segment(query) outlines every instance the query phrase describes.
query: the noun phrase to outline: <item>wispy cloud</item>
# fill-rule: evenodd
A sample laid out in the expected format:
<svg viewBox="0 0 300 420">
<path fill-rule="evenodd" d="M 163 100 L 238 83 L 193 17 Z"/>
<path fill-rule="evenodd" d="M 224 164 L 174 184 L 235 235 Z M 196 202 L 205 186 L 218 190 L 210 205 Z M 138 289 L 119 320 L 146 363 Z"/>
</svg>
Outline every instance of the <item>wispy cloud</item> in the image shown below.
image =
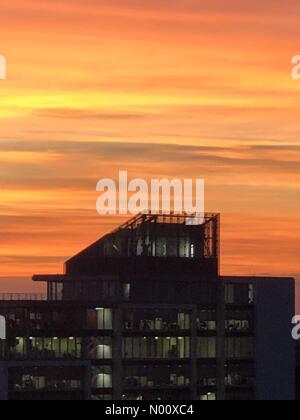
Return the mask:
<svg viewBox="0 0 300 420">
<path fill-rule="evenodd" d="M 295 235 L 299 233 L 300 140 L 299 103 L 300 85 L 290 78 L 290 57 L 299 52 L 300 1 L 263 0 L 259 2 L 243 2 L 239 0 L 213 0 L 206 2 L 196 0 L 154 1 L 126 0 L 22 1 L 13 0 L 1 5 L 0 26 L 1 48 L 8 61 L 8 79 L 0 85 L 0 236 L 1 275 L 29 275 L 37 271 L 59 272 L 64 257 L 71 255 L 120 222 L 114 219 L 100 219 L 94 210 L 96 197 L 95 185 L 100 177 L 115 177 L 119 169 L 126 168 L 132 177 L 180 176 L 206 178 L 207 209 L 224 213 L 223 239 L 224 243 L 223 269 L 225 273 L 248 272 L 283 274 L 279 262 L 281 257 L 285 259 L 287 272 L 300 272 L 298 260 L 299 249 Z"/>
</svg>

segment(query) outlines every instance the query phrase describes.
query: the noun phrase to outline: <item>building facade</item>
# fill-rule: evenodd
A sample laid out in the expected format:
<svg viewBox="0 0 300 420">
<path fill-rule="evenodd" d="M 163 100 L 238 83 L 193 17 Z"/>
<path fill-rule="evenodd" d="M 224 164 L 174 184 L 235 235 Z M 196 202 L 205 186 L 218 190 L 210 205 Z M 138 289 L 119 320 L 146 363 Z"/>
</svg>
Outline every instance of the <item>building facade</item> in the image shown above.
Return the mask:
<svg viewBox="0 0 300 420">
<path fill-rule="evenodd" d="M 206 214 L 203 224 L 197 224 L 199 220 L 185 215 L 160 216 L 148 214 L 138 216 L 67 261 L 63 275 L 35 275 L 32 280 L 47 283 L 47 298 L 43 300 L 32 297 L 0 301 L 0 315 L 5 316 L 7 327 L 6 340 L 0 340 L 0 398 L 5 399 L 160 400 L 231 400 L 294 399 L 295 352 L 291 334 L 290 322 L 294 313 L 294 279 L 283 278 L 220 277 L 220 217 L 215 214 Z"/>
</svg>

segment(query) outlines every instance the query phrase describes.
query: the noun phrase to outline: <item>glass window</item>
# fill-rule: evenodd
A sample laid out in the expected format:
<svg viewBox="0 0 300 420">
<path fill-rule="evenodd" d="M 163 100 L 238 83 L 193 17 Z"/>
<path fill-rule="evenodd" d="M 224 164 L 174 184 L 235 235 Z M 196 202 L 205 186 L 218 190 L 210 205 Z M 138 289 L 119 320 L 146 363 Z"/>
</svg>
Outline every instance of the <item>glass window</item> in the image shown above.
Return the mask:
<svg viewBox="0 0 300 420">
<path fill-rule="evenodd" d="M 193 244 L 191 244 L 191 253 L 190 251 L 191 258 L 194 258 L 195 256 L 195 245 Z"/>
<path fill-rule="evenodd" d="M 83 386 L 82 379 L 84 372 L 83 368 L 71 367 L 58 368 L 53 366 L 51 367 L 27 367 L 9 368 L 9 391 L 16 391 L 22 390 L 31 391 L 39 391 L 48 390 L 53 391 L 68 390 L 75 390 L 82 389 Z"/>
<path fill-rule="evenodd" d="M 254 338 L 248 337 L 227 337 L 226 340 L 226 355 L 228 359 L 240 359 L 238 358 L 244 359 L 253 358 L 254 356 L 255 349 L 254 342 Z"/>
<path fill-rule="evenodd" d="M 255 289 L 253 284 L 241 283 L 238 283 L 234 284 L 226 284 L 225 287 L 225 298 L 226 304 L 247 305 L 252 304 L 254 303 L 254 299 Z"/>
<path fill-rule="evenodd" d="M 150 331 L 189 330 L 191 326 L 190 323 L 190 315 L 188 312 L 175 310 L 173 309 L 168 310 L 156 309 L 149 309 L 147 310 L 129 310 L 125 311 L 124 322 L 124 328 L 127 330 L 131 330 Z"/>
<path fill-rule="evenodd" d="M 255 385 L 255 367 L 253 363 L 246 363 L 244 361 L 242 365 L 238 364 L 231 364 L 226 366 L 226 375 L 225 382 L 226 386 L 231 387 L 245 386 L 250 387 Z"/>
<path fill-rule="evenodd" d="M 254 286 L 253 284 L 249 284 L 248 287 L 248 302 L 249 304 L 253 304 L 254 302 L 255 297 L 254 292 Z"/>
<path fill-rule="evenodd" d="M 216 399 L 216 394 L 214 393 L 206 393 L 208 394 L 204 394 L 200 396 L 200 400 L 203 401 L 215 401 Z"/>
<path fill-rule="evenodd" d="M 150 388 L 162 386 L 185 387 L 190 385 L 190 365 L 184 365 L 154 366 L 156 365 L 139 366 L 133 365 L 133 366 L 124 366 L 124 376 L 123 380 L 124 386 L 126 389 L 145 387 Z"/>
<path fill-rule="evenodd" d="M 123 296 L 125 301 L 129 301 L 130 300 L 131 284 L 129 283 L 127 283 L 123 285 Z"/>
<path fill-rule="evenodd" d="M 93 366 L 92 369 L 92 388 L 96 389 L 111 388 L 112 388 L 112 368 L 109 366 Z"/>
<path fill-rule="evenodd" d="M 197 342 L 197 357 L 200 358 L 207 359 L 212 358 L 216 358 L 216 338 L 214 337 L 198 337 Z"/>
<path fill-rule="evenodd" d="M 254 326 L 254 314 L 252 310 L 231 310 L 226 312 L 226 318 L 225 325 L 227 332 L 248 332 L 253 330 Z"/>
<path fill-rule="evenodd" d="M 206 310 L 200 310 L 198 314 L 196 321 L 197 325 L 197 329 L 200 331 L 216 331 L 217 327 L 216 316 L 216 311 Z"/>
<path fill-rule="evenodd" d="M 143 338 L 125 338 L 123 344 L 123 357 L 129 359 L 145 359 L 149 358 L 156 359 L 182 359 L 190 357 L 190 341 L 189 337 L 147 337 Z"/>
<path fill-rule="evenodd" d="M 27 357 L 26 338 L 21 337 L 17 337 L 12 343 L 9 343 L 9 357 L 13 359 L 23 359 Z"/>
<path fill-rule="evenodd" d="M 111 337 L 92 337 L 88 339 L 87 348 L 87 355 L 88 359 L 93 360 L 107 360 L 112 358 L 112 341 Z"/>
<path fill-rule="evenodd" d="M 234 294 L 234 285 L 232 284 L 226 284 L 225 287 L 225 300 L 226 304 L 233 304 L 235 303 Z"/>
<path fill-rule="evenodd" d="M 93 330 L 112 330 L 113 328 L 113 313 L 112 309 L 104 308 L 98 308 L 94 309 L 88 309 L 87 312 L 87 328 Z"/>
<path fill-rule="evenodd" d="M 36 360 L 40 359 L 44 360 L 51 359 L 59 359 L 57 358 L 72 359 L 81 358 L 81 338 L 70 337 L 66 338 L 50 337 L 52 338 L 30 337 L 28 340 L 28 345 L 30 356 L 31 358 Z"/>
<path fill-rule="evenodd" d="M 201 360 L 200 364 L 198 361 L 198 370 L 197 368 L 198 376 L 198 386 L 207 388 L 208 387 L 216 387 L 217 383 L 217 378 L 216 380 L 217 374 L 217 369 L 216 365 L 210 363 L 206 365 L 205 366 Z"/>
</svg>

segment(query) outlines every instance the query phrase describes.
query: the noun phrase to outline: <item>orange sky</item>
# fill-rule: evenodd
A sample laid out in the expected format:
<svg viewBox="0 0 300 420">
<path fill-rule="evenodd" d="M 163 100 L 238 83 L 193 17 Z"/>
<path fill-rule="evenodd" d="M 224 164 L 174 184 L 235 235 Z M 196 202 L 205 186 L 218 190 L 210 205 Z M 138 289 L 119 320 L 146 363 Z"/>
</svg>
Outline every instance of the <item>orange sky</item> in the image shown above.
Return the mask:
<svg viewBox="0 0 300 420">
<path fill-rule="evenodd" d="M 222 274 L 300 275 L 300 231 L 300 83 L 291 79 L 291 57 L 300 53 L 300 0 L 263 0 L 252 2 L 236 0 L 143 0 L 12 0 L 1 5 L 0 24 L 0 53 L 6 56 L 8 64 L 8 79 L 0 83 L 0 278 L 15 277 L 8 283 L 3 283 L 5 289 L 19 290 L 30 286 L 14 279 L 18 276 L 26 278 L 35 273 L 58 273 L 64 260 L 118 224 L 119 218 L 101 218 L 95 211 L 97 181 L 103 177 L 115 177 L 120 169 L 127 169 L 132 177 L 204 177 L 206 181 L 206 210 L 222 212 Z"/>
</svg>

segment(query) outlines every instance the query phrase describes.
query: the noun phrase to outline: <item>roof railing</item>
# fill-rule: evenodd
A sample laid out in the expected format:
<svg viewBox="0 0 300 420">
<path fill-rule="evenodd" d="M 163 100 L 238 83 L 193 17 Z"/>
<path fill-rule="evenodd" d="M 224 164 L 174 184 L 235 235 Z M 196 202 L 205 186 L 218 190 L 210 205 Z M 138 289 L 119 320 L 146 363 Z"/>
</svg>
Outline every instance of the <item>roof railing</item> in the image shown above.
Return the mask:
<svg viewBox="0 0 300 420">
<path fill-rule="evenodd" d="M 0 293 L 0 301 L 47 301 L 47 294 L 37 293 Z"/>
</svg>

